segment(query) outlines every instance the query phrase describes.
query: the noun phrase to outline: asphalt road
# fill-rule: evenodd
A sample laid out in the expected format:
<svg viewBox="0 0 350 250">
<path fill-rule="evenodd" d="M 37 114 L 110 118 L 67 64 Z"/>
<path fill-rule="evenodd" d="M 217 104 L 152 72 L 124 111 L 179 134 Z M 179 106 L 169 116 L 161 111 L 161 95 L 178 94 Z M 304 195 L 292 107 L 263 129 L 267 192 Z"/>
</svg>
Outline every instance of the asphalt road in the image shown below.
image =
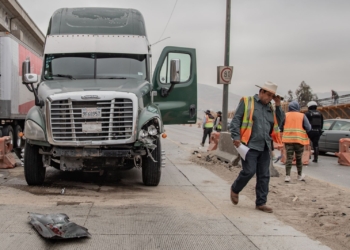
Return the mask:
<svg viewBox="0 0 350 250">
<path fill-rule="evenodd" d="M 338 159 L 333 153 L 328 153 L 324 156 L 319 156 L 319 160 L 317 164 L 310 161 L 309 165 L 303 167 L 303 171 L 306 175 L 320 180 L 325 181 L 333 185 L 343 187 L 350 189 L 350 166 L 345 166 L 339 165 L 337 161 Z M 199 148 L 204 149 L 208 146 L 208 138 L 204 148 L 200 147 L 200 143 L 202 139 L 203 128 L 198 128 L 198 126 L 193 124 L 191 128 L 189 125 L 172 125 L 165 127 L 166 131 L 169 135 L 169 139 L 179 143 L 187 148 L 187 150 L 192 151 Z M 285 168 L 281 163 L 276 163 L 275 165 L 276 167 Z M 292 167 L 292 171 L 296 171 L 296 167 Z M 276 155 L 279 156 L 279 151 L 276 150 Z"/>
</svg>

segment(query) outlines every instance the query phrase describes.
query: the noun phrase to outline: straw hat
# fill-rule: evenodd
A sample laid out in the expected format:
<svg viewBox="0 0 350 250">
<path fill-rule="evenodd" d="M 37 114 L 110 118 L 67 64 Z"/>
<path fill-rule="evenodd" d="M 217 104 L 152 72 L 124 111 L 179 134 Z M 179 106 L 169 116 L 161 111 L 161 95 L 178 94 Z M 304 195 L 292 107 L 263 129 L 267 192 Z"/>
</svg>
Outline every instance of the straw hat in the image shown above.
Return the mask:
<svg viewBox="0 0 350 250">
<path fill-rule="evenodd" d="M 277 93 L 277 89 L 278 85 L 272 82 L 268 81 L 264 83 L 265 84 L 261 86 L 257 85 L 256 86 L 269 92 L 274 94 L 275 95 L 280 97 L 282 101 L 284 99 L 281 95 Z"/>
<path fill-rule="evenodd" d="M 274 94 L 276 94 L 276 92 L 278 85 L 272 82 L 268 81 L 264 83 L 265 84 L 261 86 L 257 85 L 256 86 L 260 88 L 265 90 Z"/>
</svg>

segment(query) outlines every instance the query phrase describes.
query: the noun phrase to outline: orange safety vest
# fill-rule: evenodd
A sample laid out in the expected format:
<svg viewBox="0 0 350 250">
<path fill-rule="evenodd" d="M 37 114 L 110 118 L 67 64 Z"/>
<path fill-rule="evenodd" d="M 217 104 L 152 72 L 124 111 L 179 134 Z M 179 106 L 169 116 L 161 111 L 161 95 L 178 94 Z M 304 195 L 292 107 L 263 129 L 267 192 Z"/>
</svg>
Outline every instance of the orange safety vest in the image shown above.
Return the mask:
<svg viewBox="0 0 350 250">
<path fill-rule="evenodd" d="M 294 112 L 288 112 L 286 115 L 284 127 L 283 131 L 282 142 L 285 143 L 297 143 L 303 145 L 308 145 L 309 143 L 309 139 L 307 134 L 303 126 L 304 113 Z"/>
<path fill-rule="evenodd" d="M 254 98 L 255 97 L 252 96 L 248 97 L 244 97 L 242 98 L 244 102 L 245 106 L 243 118 L 241 128 L 240 126 L 240 131 L 241 141 L 245 144 L 247 145 L 249 141 L 252 132 L 253 122 L 254 102 Z M 274 124 L 273 129 L 271 134 L 272 140 L 276 143 L 280 145 L 282 145 L 281 137 L 280 135 L 280 131 L 275 113 L 271 106 L 270 105 L 274 119 Z"/>
<path fill-rule="evenodd" d="M 204 126 L 206 128 L 212 128 L 214 125 L 214 119 L 209 118 L 208 114 L 207 116 L 206 114 L 206 122 Z"/>
</svg>

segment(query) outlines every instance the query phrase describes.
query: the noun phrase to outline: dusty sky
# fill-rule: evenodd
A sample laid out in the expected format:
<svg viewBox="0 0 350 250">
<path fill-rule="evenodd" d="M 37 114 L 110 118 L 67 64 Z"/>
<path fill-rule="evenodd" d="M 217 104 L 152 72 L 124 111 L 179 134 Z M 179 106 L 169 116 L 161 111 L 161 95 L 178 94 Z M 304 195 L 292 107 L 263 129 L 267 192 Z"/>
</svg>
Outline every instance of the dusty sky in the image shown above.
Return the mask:
<svg viewBox="0 0 350 250">
<path fill-rule="evenodd" d="M 239 95 L 249 95 L 257 92 L 256 84 L 262 84 L 266 81 L 273 81 L 279 85 L 278 92 L 285 95 L 289 89 L 295 90 L 303 79 L 316 93 L 329 92 L 331 88 L 340 91 L 350 91 L 350 0 L 232 0 L 231 15 L 231 40 L 230 65 L 235 66 L 230 91 Z M 198 82 L 216 87 L 216 67 L 224 64 L 225 19 L 226 11 L 226 0 L 178 0 L 171 19 L 162 37 L 172 37 L 153 46 L 153 65 L 155 65 L 163 47 L 168 46 L 175 46 L 196 48 L 197 58 Z M 58 0 L 17 0 L 23 7 L 45 35 L 51 14 L 58 8 L 71 7 L 100 7 L 131 8 L 138 9 L 144 16 L 149 40 L 151 44 L 158 41 L 166 25 L 177 0 Z"/>
</svg>

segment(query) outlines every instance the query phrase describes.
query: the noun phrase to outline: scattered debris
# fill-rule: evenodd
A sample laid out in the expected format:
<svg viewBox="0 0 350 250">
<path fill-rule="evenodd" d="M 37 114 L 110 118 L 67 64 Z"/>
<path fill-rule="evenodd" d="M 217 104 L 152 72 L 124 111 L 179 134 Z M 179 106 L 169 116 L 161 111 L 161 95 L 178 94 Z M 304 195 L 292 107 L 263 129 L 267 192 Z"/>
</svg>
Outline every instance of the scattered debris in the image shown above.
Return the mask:
<svg viewBox="0 0 350 250">
<path fill-rule="evenodd" d="M 346 213 L 342 213 L 342 216 L 346 216 Z"/>
<path fill-rule="evenodd" d="M 192 154 L 195 155 L 199 153 L 199 152 L 195 150 L 195 152 L 194 150 Z"/>
<path fill-rule="evenodd" d="M 62 188 L 61 191 L 62 196 L 65 192 L 65 188 Z"/>
<path fill-rule="evenodd" d="M 69 217 L 65 214 L 52 214 L 46 215 L 34 213 L 29 213 L 30 222 L 39 234 L 45 238 L 56 239 L 67 239 L 72 238 L 91 237 L 91 236 L 87 229 L 74 223 L 69 221 Z"/>
<path fill-rule="evenodd" d="M 183 145 L 188 145 L 188 143 L 183 142 L 179 142 Z"/>
<path fill-rule="evenodd" d="M 312 202 L 316 202 L 315 198 L 313 201 L 312 199 Z"/>
<path fill-rule="evenodd" d="M 202 157 L 201 154 L 197 154 L 197 158 L 201 158 Z"/>
<path fill-rule="evenodd" d="M 207 155 L 206 157 L 206 161 L 209 162 L 212 160 L 210 156 L 211 155 Z"/>
<path fill-rule="evenodd" d="M 293 202 L 295 202 L 298 198 L 298 196 L 296 196 L 293 198 Z"/>
</svg>

